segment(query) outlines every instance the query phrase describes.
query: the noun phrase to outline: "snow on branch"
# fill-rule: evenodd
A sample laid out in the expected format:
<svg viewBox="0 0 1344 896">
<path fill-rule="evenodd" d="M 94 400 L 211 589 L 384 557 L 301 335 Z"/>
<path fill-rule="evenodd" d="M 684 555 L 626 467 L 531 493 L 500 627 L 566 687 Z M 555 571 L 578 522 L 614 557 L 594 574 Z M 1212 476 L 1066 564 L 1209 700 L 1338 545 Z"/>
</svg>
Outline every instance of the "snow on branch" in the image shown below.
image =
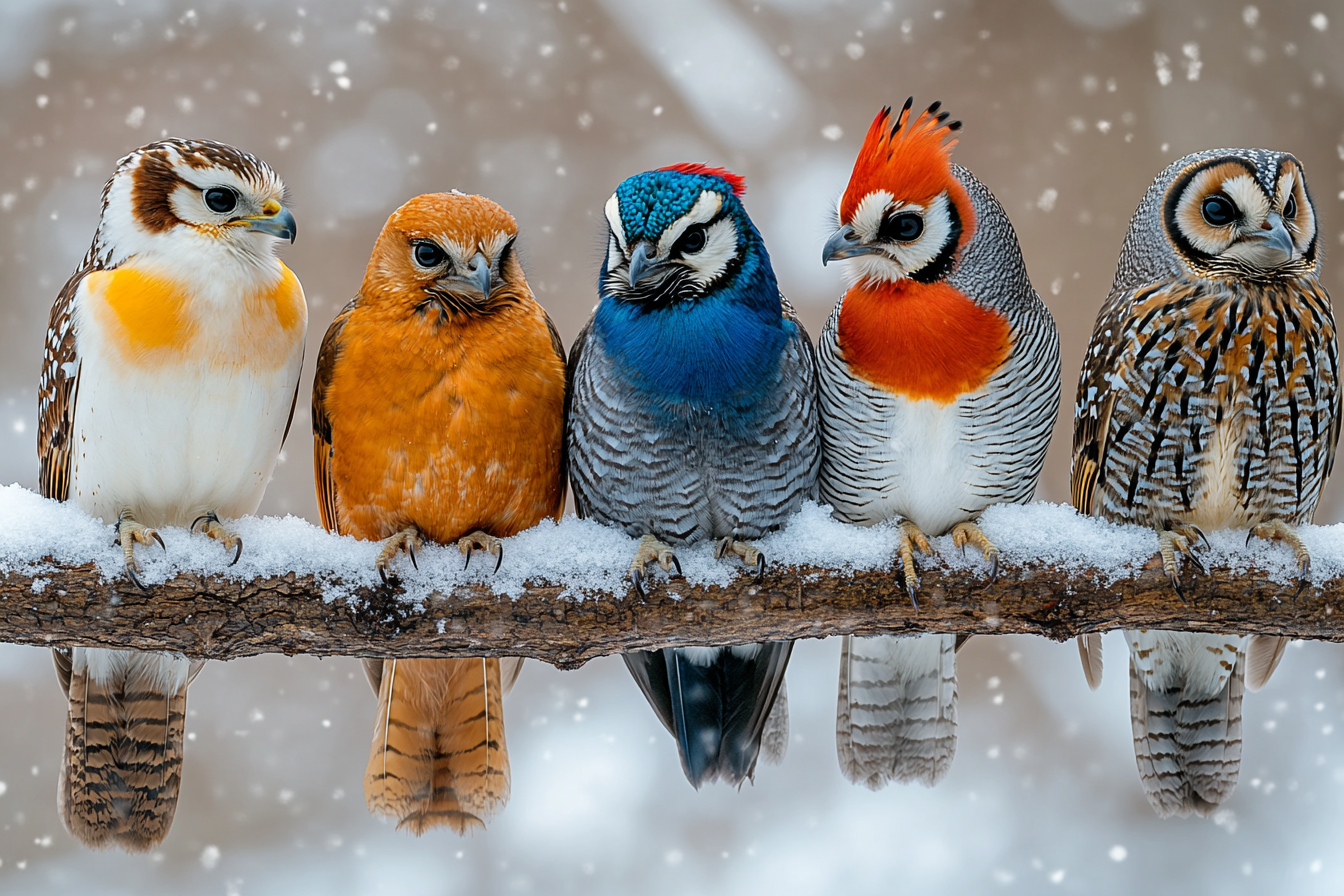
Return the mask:
<svg viewBox="0 0 1344 896">
<path fill-rule="evenodd" d="M 1084 519 L 1065 506 L 1044 504 L 994 508 L 982 519 L 983 530 L 1002 550 L 999 579 L 987 586 L 988 565 L 971 549 L 964 557 L 946 537 L 932 540 L 938 557 L 924 558 L 919 609 L 912 607 L 893 568 L 894 529 L 863 529 L 835 523 L 822 507 L 808 506 L 787 529 L 760 541 L 770 563 L 759 586 L 739 565 L 712 559 L 709 544 L 679 550 L 685 581 L 657 574 L 644 600 L 630 592 L 625 573 L 636 542 L 623 534 L 570 516 L 506 540 L 503 567 L 494 575 L 492 558 L 477 557 L 466 571 L 456 549 L 431 546 L 418 555 L 418 570 L 402 557 L 396 589 L 383 588 L 372 566 L 377 545 L 329 535 L 298 517 L 237 520 L 244 543 L 243 559 L 232 568 L 219 544 L 180 529 L 161 530 L 168 549 L 137 547 L 148 592 L 141 592 L 124 577 L 111 529 L 78 511 L 14 486 L 0 488 L 0 641 L 49 646 L 79 645 L 171 650 L 214 660 L 269 653 L 394 657 L 529 656 L 566 668 L 618 651 L 690 644 L 727 644 L 848 634 L 1031 633 L 1062 640 L 1086 631 L 1144 627 L 1272 634 L 1344 641 L 1333 607 L 1344 602 L 1344 526 L 1307 527 L 1302 534 L 1313 555 L 1314 585 L 1297 597 L 1292 551 L 1232 532 L 1212 533 L 1202 558 L 1208 574 L 1186 571 L 1183 600 L 1173 592 L 1155 560 L 1156 536 L 1147 530 Z"/>
</svg>

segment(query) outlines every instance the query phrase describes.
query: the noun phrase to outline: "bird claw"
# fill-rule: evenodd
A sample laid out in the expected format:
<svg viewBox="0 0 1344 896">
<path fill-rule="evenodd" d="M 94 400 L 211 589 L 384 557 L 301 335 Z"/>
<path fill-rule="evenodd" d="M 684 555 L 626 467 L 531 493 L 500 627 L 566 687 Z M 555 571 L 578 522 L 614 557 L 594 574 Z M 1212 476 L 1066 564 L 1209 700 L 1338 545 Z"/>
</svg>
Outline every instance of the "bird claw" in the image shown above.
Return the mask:
<svg viewBox="0 0 1344 896">
<path fill-rule="evenodd" d="M 415 555 L 415 547 L 421 543 L 418 529 L 414 526 L 409 526 L 386 539 L 383 543 L 375 560 L 375 566 L 382 582 L 385 587 L 393 587 L 397 580 L 396 574 L 389 576 L 387 570 L 392 560 L 399 551 L 404 550 L 408 553 L 414 567 L 418 570 L 418 565 Z"/>
<path fill-rule="evenodd" d="M 642 569 L 638 567 L 632 567 L 630 571 L 631 584 L 638 597 L 642 600 L 647 596 L 643 586 L 644 575 Z"/>
<path fill-rule="evenodd" d="M 220 521 L 216 513 L 212 511 L 204 514 L 194 520 L 190 528 L 191 532 L 197 532 L 219 542 L 227 549 L 231 547 L 235 549 L 234 559 L 227 565 L 233 567 L 240 559 L 243 546 L 242 538 L 229 531 Z"/>
<path fill-rule="evenodd" d="M 714 557 L 719 559 L 731 553 L 739 556 L 748 567 L 755 566 L 756 570 L 754 584 L 760 584 L 763 580 L 763 575 L 766 563 L 764 553 L 752 543 L 738 540 L 732 536 L 725 536 L 716 543 Z"/>
<path fill-rule="evenodd" d="M 492 575 L 498 572 L 502 564 L 503 556 L 503 543 L 498 539 L 478 529 L 458 541 L 459 550 L 467 557 L 463 568 L 464 572 L 468 567 L 475 550 L 484 550 L 497 557 L 497 561 Z"/>
<path fill-rule="evenodd" d="M 664 571 L 669 572 L 675 567 L 676 577 L 683 578 L 682 570 L 679 560 L 671 547 L 660 541 L 651 533 L 641 539 L 629 568 L 634 589 L 641 599 L 646 596 L 645 585 L 647 578 L 646 563 L 657 562 Z"/>
<path fill-rule="evenodd" d="M 1253 526 L 1248 534 L 1247 545 L 1252 537 L 1260 537 L 1267 540 L 1282 542 L 1294 551 L 1299 567 L 1298 584 L 1293 597 L 1296 601 L 1311 585 L 1311 558 L 1307 548 L 1294 528 L 1283 520 L 1275 519 Z"/>
</svg>

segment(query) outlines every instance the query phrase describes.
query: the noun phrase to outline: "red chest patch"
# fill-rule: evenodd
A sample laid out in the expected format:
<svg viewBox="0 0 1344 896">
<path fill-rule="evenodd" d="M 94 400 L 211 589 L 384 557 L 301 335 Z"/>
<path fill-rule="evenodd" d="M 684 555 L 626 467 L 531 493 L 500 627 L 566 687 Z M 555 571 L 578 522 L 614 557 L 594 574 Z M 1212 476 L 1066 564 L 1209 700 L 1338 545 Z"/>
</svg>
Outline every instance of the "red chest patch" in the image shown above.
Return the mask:
<svg viewBox="0 0 1344 896">
<path fill-rule="evenodd" d="M 856 285 L 846 293 L 838 322 L 838 335 L 843 357 L 857 376 L 881 388 L 914 399 L 931 399 L 946 404 L 981 388 L 1008 358 L 1014 341 L 1007 320 L 997 312 L 982 308 L 947 283 L 925 284 L 904 280 L 875 286 Z"/>
</svg>

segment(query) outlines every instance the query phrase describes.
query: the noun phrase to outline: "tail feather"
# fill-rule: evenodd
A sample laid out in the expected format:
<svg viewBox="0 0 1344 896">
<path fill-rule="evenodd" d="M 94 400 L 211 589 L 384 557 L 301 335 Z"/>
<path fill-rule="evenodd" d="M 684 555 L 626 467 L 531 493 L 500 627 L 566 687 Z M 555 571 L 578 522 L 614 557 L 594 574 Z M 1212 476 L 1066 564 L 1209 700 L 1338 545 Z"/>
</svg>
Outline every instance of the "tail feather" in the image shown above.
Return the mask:
<svg viewBox="0 0 1344 896">
<path fill-rule="evenodd" d="M 782 764 L 786 756 L 789 739 L 789 717 L 787 693 L 785 683 L 781 681 L 773 706 L 767 716 L 760 743 L 760 758 L 768 764 L 777 765 Z"/>
<path fill-rule="evenodd" d="M 1137 768 L 1148 800 L 1159 817 L 1211 814 L 1233 791 L 1237 782 L 1242 749 L 1241 707 L 1244 690 L 1244 638 L 1176 632 L 1126 632 L 1131 644 L 1131 712 Z"/>
<path fill-rule="evenodd" d="M 843 638 L 837 711 L 837 751 L 842 772 L 848 780 L 878 790 L 893 780 L 904 782 L 917 781 L 931 787 L 943 778 L 950 768 L 956 749 L 955 635 L 924 635 L 912 637 Z"/>
<path fill-rule="evenodd" d="M 764 746 L 767 761 L 781 761 L 787 740 L 787 706 L 781 704 L 781 689 L 793 642 L 781 641 L 722 648 L 681 648 L 624 654 L 625 663 L 664 725 L 677 740 L 683 771 L 695 788 L 719 779 L 734 786 L 752 778 L 768 728 L 772 739 Z"/>
<path fill-rule="evenodd" d="M 449 660 L 386 660 L 379 678 L 379 707 L 364 785 L 367 806 L 374 814 L 392 817 L 417 836 L 434 827 L 446 826 L 461 834 L 485 824 L 482 820 L 500 809 L 508 799 L 510 776 L 503 721 L 500 660 L 494 659 L 457 659 Z"/>
<path fill-rule="evenodd" d="M 68 831 L 86 846 L 98 848 L 118 847 L 129 852 L 144 852 L 158 845 L 166 837 L 174 817 L 181 779 L 187 686 L 202 664 L 165 654 L 75 648 L 67 658 L 57 657 L 58 673 L 69 699 L 67 732 L 58 789 L 58 810 Z"/>
</svg>

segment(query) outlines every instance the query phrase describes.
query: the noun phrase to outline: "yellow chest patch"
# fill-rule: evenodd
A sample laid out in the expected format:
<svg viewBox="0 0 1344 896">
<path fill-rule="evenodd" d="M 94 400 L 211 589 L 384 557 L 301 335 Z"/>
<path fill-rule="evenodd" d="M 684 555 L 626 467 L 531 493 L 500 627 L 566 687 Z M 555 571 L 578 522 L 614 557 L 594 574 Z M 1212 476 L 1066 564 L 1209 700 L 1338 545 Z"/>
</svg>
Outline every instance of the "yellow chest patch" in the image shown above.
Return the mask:
<svg viewBox="0 0 1344 896">
<path fill-rule="evenodd" d="M 218 309 L 196 300 L 189 287 L 176 280 L 132 267 L 90 273 L 85 279 L 90 315 L 125 362 L 139 366 L 155 366 L 188 357 L 222 366 L 249 365 L 272 368 L 285 364 L 306 331 L 307 309 L 301 285 L 295 275 L 281 263 L 279 281 L 244 293 L 235 304 Z M 210 338 L 200 338 L 207 328 Z"/>
</svg>

